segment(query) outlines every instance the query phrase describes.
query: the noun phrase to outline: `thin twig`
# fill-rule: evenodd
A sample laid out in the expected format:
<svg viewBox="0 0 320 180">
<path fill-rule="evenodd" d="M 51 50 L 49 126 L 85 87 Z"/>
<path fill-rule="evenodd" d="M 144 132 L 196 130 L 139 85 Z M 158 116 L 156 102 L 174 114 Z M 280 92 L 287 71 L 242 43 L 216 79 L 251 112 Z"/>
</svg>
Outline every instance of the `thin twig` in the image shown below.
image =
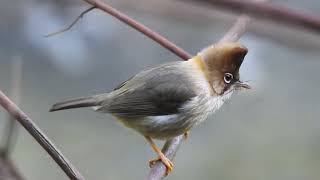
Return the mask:
<svg viewBox="0 0 320 180">
<path fill-rule="evenodd" d="M 70 163 L 68 159 L 63 156 L 63 155 L 40 129 L 19 107 L 15 104 L 0 90 L 0 104 L 3 108 L 7 110 L 7 112 L 23 126 L 37 141 L 48 153 L 55 161 L 67 175 L 70 179 L 75 180 L 84 180 L 84 178 L 76 168 Z"/>
<path fill-rule="evenodd" d="M 167 39 L 156 32 L 151 30 L 151 29 L 142 24 L 123 13 L 115 9 L 101 0 L 82 0 L 101 10 L 115 17 L 121 21 L 147 36 L 155 41 L 161 45 L 181 58 L 185 60 L 190 59 L 191 55 Z"/>
<path fill-rule="evenodd" d="M 281 22 L 294 25 L 312 30 L 316 32 L 320 33 L 320 17 L 309 13 L 303 12 L 299 12 L 281 5 L 273 5 L 272 3 L 268 3 L 259 1 L 241 0 L 190 0 L 197 3 L 200 2 L 207 6 L 207 5 L 218 6 L 226 9 L 230 9 L 232 12 L 236 12 L 245 13 L 249 15 L 257 16 L 270 19 L 276 22 Z"/>
<path fill-rule="evenodd" d="M 245 15 L 240 15 L 237 20 L 234 24 L 229 30 L 220 40 L 220 42 L 230 41 L 233 42 L 238 41 L 240 38 L 245 32 L 249 23 L 250 23 L 251 19 L 249 16 Z"/>
<path fill-rule="evenodd" d="M 94 9 L 96 8 L 93 6 L 85 10 L 78 16 L 76 18 L 70 25 L 65 28 L 62 29 L 52 33 L 46 35 L 43 37 L 50 37 L 60 34 L 69 30 L 87 13 L 93 10 Z"/>
<path fill-rule="evenodd" d="M 15 57 L 12 61 L 12 68 L 11 72 L 12 82 L 11 92 L 12 92 L 11 96 L 17 105 L 21 104 L 20 103 L 21 90 L 22 74 L 23 61 L 22 61 L 21 57 Z M 12 150 L 14 148 L 15 142 L 17 136 L 17 132 L 16 121 L 15 122 L 9 114 L 6 128 L 5 129 L 5 144 L 2 151 L 4 158 L 8 158 L 9 154 Z"/>
</svg>

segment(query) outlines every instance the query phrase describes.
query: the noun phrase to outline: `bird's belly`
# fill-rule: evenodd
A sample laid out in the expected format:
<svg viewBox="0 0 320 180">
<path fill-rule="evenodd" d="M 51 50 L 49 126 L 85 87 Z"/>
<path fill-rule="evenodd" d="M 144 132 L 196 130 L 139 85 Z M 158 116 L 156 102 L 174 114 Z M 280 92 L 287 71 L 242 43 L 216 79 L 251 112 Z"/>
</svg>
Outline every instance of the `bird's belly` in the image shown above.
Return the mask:
<svg viewBox="0 0 320 180">
<path fill-rule="evenodd" d="M 194 124 L 197 118 L 195 117 L 186 116 L 182 114 L 175 114 L 173 115 L 150 116 L 147 117 L 131 119 L 126 119 L 120 118 L 120 121 L 126 125 L 127 127 L 132 128 L 139 132 L 143 135 L 145 136 L 149 136 L 156 139 L 169 139 L 182 134 L 188 131 Z"/>
<path fill-rule="evenodd" d="M 206 96 L 200 96 L 195 98 L 187 104 L 181 109 L 180 113 L 171 115 L 152 116 L 137 118 L 129 118 L 131 119 L 123 118 L 117 118 L 124 124 L 128 127 L 133 129 L 141 133 L 142 135 L 149 136 L 156 139 L 169 139 L 182 134 L 190 130 L 192 126 L 206 119 L 210 112 L 214 112 L 216 110 L 220 108 L 224 101 L 225 100 L 219 97 L 214 98 Z"/>
</svg>

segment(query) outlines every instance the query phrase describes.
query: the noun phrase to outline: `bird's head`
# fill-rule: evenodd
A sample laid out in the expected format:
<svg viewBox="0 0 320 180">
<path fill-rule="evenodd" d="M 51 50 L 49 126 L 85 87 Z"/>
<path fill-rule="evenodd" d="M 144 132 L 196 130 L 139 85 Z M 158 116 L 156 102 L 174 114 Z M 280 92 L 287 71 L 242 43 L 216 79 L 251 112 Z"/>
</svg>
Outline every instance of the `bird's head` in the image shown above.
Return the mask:
<svg viewBox="0 0 320 180">
<path fill-rule="evenodd" d="M 244 58 L 248 51 L 248 49 L 244 46 L 239 43 L 229 42 L 222 42 L 213 45 L 201 51 L 198 55 L 201 59 L 203 61 L 208 80 L 217 95 L 224 95 L 235 90 L 250 89 L 249 85 L 241 81 L 240 80 L 239 70 Z"/>
</svg>

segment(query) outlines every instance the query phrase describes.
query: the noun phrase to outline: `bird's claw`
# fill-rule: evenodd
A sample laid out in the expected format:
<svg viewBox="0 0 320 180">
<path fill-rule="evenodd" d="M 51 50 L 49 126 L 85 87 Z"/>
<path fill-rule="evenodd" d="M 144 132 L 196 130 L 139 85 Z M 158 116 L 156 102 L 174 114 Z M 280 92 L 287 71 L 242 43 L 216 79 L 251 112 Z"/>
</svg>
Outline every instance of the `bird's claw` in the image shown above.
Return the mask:
<svg viewBox="0 0 320 180">
<path fill-rule="evenodd" d="M 151 168 L 159 161 L 161 161 L 166 167 L 166 175 L 168 175 L 173 169 L 173 164 L 168 158 L 164 156 L 165 157 L 159 157 L 155 159 L 149 161 L 149 167 Z"/>
</svg>

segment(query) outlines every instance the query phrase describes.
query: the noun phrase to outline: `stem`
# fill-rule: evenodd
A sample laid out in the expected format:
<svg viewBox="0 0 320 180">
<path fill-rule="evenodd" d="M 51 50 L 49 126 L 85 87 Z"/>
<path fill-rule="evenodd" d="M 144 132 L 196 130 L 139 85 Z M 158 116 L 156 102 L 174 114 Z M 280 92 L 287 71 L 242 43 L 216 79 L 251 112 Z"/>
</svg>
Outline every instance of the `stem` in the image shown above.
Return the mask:
<svg viewBox="0 0 320 180">
<path fill-rule="evenodd" d="M 48 153 L 62 169 L 67 175 L 70 179 L 75 180 L 84 180 L 84 178 L 76 168 L 70 163 L 68 159 L 63 156 L 63 155 L 40 129 L 23 111 L 19 109 L 16 104 L 14 104 L 0 89 L 0 104 L 3 108 L 7 110 L 7 112 L 23 126 L 37 141 Z"/>
<path fill-rule="evenodd" d="M 264 2 L 257 0 L 212 0 L 191 0 L 195 2 L 200 2 L 207 6 L 207 5 L 218 6 L 227 9 L 231 10 L 233 12 L 245 13 L 249 15 L 256 16 L 263 18 L 267 18 L 273 20 L 271 21 L 276 21 L 294 25 L 312 30 L 316 32 L 320 33 L 320 20 L 319 16 L 304 12 L 299 12 L 289 8 L 279 5 L 274 5 L 270 3 Z"/>
<path fill-rule="evenodd" d="M 147 36 L 161 45 L 181 58 L 185 60 L 191 59 L 191 55 L 167 39 L 156 32 L 147 27 L 141 23 L 137 21 L 123 13 L 115 9 L 111 6 L 102 1 L 98 0 L 84 0 L 84 1 L 101 10 L 106 12 L 111 15 L 140 32 Z"/>
</svg>

